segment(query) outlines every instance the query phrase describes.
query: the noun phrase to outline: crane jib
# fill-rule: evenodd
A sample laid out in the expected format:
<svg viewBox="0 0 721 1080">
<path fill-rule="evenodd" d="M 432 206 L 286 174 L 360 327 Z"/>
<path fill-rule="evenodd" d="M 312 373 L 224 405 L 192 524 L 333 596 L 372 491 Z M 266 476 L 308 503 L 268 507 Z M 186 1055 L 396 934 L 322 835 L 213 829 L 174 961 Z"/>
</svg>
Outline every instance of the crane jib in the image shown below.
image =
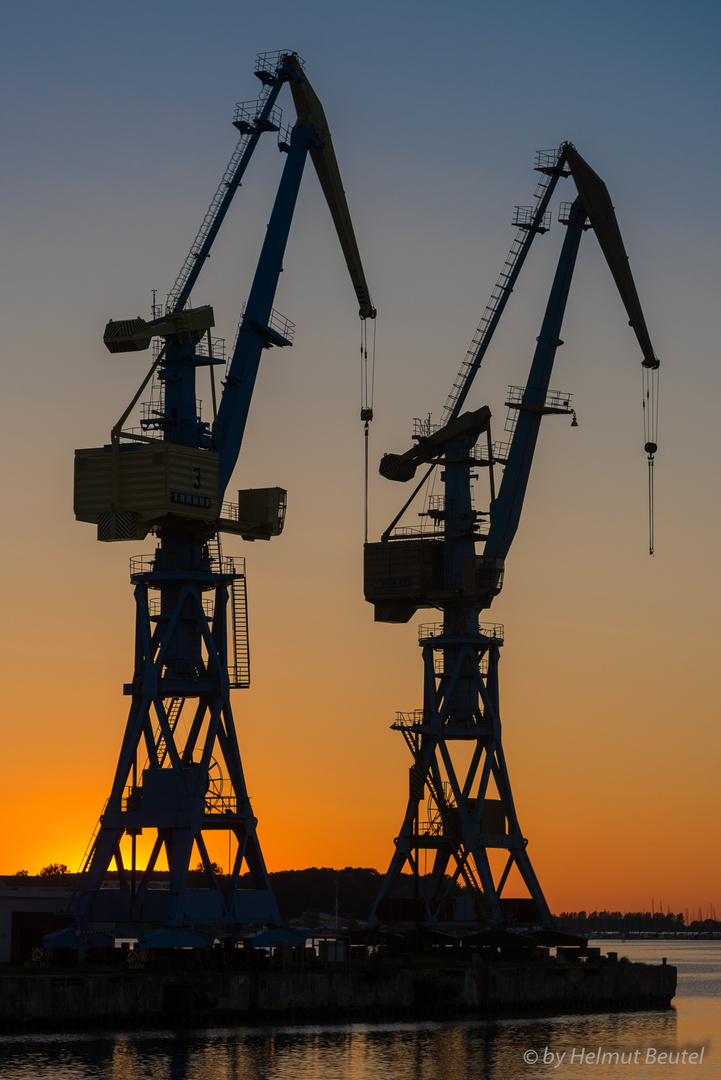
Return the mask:
<svg viewBox="0 0 721 1080">
<path fill-rule="evenodd" d="M 488 466 L 491 492 L 484 557 L 504 560 L 518 528 L 542 415 L 568 413 L 577 427 L 576 412 L 570 405 L 570 396 L 549 392 L 549 382 L 556 351 L 561 342 L 562 320 L 582 231 L 592 226 L 615 282 L 642 353 L 644 444 L 649 464 L 649 510 L 650 548 L 653 552 L 653 458 L 657 451 L 658 387 L 659 362 L 653 347 L 607 186 L 578 153 L 572 143 L 566 142 L 556 151 L 538 153 L 536 168 L 542 174 L 536 193 L 536 206 L 516 218 L 520 228 L 444 409 L 441 432 L 458 416 L 506 307 L 534 237 L 547 229 L 546 209 L 558 179 L 572 177 L 578 192 L 577 200 L 559 216 L 567 232 L 526 386 L 515 390 L 509 405 L 510 440 L 506 443 L 490 446 L 484 459 L 474 456 Z M 404 454 L 386 454 L 379 469 L 385 477 L 403 482 L 412 478 L 419 462 L 446 463 L 445 452 L 440 445 L 432 456 L 423 456 L 424 439 Z M 379 618 L 409 618 L 409 594 L 399 594 L 397 607 L 393 608 L 391 585 L 380 608 L 377 589 L 370 585 Z M 416 491 L 383 534 L 383 544 L 406 535 L 421 538 L 421 531 L 395 527 L 415 497 Z M 504 464 L 504 472 L 497 496 L 494 491 L 493 464 Z M 425 606 L 422 589 L 413 588 L 413 606 Z M 393 566 L 402 557 L 392 556 Z M 443 518 L 442 509 L 432 511 Z M 456 578 L 460 579 L 460 568 L 456 567 Z"/>
<path fill-rule="evenodd" d="M 643 366 L 657 368 L 659 363 L 652 345 L 616 217 L 615 210 L 604 182 L 584 160 L 570 144 L 564 144 L 566 160 L 583 205 L 613 277 L 629 318 L 629 324 L 637 337 L 643 356 Z"/>
</svg>

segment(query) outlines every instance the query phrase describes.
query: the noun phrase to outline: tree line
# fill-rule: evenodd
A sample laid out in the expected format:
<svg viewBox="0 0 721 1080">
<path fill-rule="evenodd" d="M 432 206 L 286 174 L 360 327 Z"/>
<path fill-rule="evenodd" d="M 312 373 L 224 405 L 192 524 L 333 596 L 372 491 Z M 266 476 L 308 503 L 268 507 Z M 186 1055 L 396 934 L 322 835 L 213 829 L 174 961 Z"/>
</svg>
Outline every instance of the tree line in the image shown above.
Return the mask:
<svg viewBox="0 0 721 1080">
<path fill-rule="evenodd" d="M 708 933 L 721 932 L 721 921 L 714 918 L 687 920 L 683 913 L 605 911 L 562 912 L 557 918 L 561 929 L 575 933 L 590 936 L 607 933 L 626 935 L 639 934 L 651 934 Z"/>
<path fill-rule="evenodd" d="M 269 875 L 280 912 L 284 920 L 303 919 L 306 925 L 314 925 L 335 916 L 336 904 L 340 920 L 362 924 L 369 917 L 379 891 L 382 875 L 375 868 L 347 867 L 341 869 L 312 867 L 300 870 L 275 871 Z M 590 936 L 607 933 L 626 935 L 640 934 L 721 933 L 721 921 L 714 918 L 688 920 L 683 913 L 603 911 L 562 912 L 557 918 L 560 929 L 573 933 Z M 54 862 L 42 868 L 36 878 L 61 878 L 69 874 L 66 864 Z M 206 875 L 200 863 L 189 872 L 189 885 L 203 888 Z M 397 892 L 413 895 L 413 877 L 403 873 Z M 253 887 L 249 873 L 241 877 L 242 886 Z M 11 876 L 29 878 L 28 871 L 22 870 Z M 222 868 L 214 863 L 214 870 L 220 874 Z M 158 872 L 158 880 L 168 876 Z M 455 893 L 462 895 L 462 888 L 456 888 Z"/>
</svg>

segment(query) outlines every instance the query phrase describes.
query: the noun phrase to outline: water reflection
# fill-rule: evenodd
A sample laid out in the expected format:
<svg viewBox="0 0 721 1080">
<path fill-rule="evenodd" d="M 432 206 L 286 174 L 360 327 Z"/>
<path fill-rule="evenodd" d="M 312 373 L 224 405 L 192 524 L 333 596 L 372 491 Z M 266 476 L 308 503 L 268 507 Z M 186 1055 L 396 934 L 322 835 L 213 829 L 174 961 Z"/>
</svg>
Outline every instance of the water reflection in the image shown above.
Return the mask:
<svg viewBox="0 0 721 1080">
<path fill-rule="evenodd" d="M 721 943 L 607 943 L 631 959 L 659 962 L 664 955 L 679 966 L 679 993 L 676 1010 L 518 1020 L 385 1024 L 377 1023 L 316 1026 L 242 1027 L 211 1030 L 0 1036 L 0 1079 L 5 1080 L 342 1080 L 543 1080 L 547 1078 L 613 1080 L 628 1074 L 619 1064 L 579 1061 L 580 1052 L 631 1053 L 653 1047 L 658 1051 L 706 1047 L 702 1069 L 663 1066 L 651 1076 L 697 1076 L 706 1080 L 721 1080 L 721 1065 L 712 1036 L 721 1029 Z"/>
<path fill-rule="evenodd" d="M 569 1080 L 575 1075 L 587 1075 L 587 1066 L 570 1063 L 573 1049 L 630 1051 L 649 1046 L 676 1047 L 677 1015 L 672 1012 L 489 1022 L 406 1024 L 362 1024 L 327 1027 L 296 1027 L 204 1030 L 185 1032 L 30 1037 L 0 1040 L 0 1074 L 4 1080 L 259 1080 L 402 1080 L 517 1080 L 554 1074 Z M 543 1052 L 566 1056 L 561 1070 L 542 1062 Z M 594 1069 L 595 1080 L 607 1080 L 616 1073 L 601 1065 Z M 524 1061 L 524 1052 L 539 1052 L 539 1061 L 533 1068 Z"/>
</svg>

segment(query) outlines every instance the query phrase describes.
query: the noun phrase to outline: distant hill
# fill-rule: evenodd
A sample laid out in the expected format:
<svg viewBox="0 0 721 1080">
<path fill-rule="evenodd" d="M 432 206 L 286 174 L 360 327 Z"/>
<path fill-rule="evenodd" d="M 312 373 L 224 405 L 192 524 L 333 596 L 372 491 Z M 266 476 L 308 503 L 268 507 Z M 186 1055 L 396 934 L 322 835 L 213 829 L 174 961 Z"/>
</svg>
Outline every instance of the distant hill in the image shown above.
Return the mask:
<svg viewBox="0 0 721 1080">
<path fill-rule="evenodd" d="M 337 881 L 339 916 L 346 920 L 365 921 L 369 916 L 377 896 L 382 878 L 379 872 L 372 868 L 361 868 L 347 867 L 340 869 L 311 867 L 307 869 L 274 872 L 269 874 L 280 912 L 284 920 L 300 919 L 308 912 L 334 913 L 335 909 Z"/>
</svg>

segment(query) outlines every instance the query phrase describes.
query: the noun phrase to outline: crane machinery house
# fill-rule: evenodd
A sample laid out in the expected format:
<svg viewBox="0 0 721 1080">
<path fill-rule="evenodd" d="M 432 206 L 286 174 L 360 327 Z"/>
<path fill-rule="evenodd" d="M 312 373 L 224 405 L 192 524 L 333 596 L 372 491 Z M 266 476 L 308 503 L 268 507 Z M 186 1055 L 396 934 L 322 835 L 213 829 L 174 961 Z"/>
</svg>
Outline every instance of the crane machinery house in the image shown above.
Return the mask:
<svg viewBox="0 0 721 1080">
<path fill-rule="evenodd" d="M 282 533 L 288 493 L 280 487 L 239 489 L 237 503 L 221 503 L 219 492 L 219 459 L 216 451 L 180 446 L 158 440 L 143 442 L 116 443 L 97 448 L 76 450 L 75 459 L 74 508 L 76 519 L 97 525 L 97 539 L 104 541 L 135 540 L 144 538 L 153 527 L 174 525 L 202 533 L 212 526 L 224 532 L 240 534 L 246 540 L 269 539 Z"/>
</svg>

